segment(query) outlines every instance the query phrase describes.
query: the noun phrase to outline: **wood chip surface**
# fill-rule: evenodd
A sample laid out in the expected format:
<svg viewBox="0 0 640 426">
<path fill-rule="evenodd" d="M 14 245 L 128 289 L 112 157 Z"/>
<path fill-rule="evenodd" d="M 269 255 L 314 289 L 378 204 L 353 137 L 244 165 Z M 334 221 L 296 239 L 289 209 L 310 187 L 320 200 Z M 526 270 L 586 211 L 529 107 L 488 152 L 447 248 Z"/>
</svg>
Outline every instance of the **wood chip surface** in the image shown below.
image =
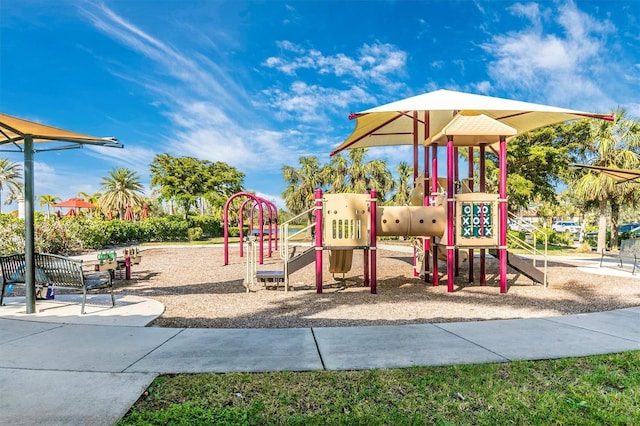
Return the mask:
<svg viewBox="0 0 640 426">
<path fill-rule="evenodd" d="M 363 286 L 363 250 L 355 250 L 351 270 L 342 281 L 342 273 L 334 277 L 328 271 L 328 253 L 324 252 L 323 294 L 316 294 L 314 262 L 290 276 L 291 289 L 286 294 L 282 285 L 256 283 L 255 288 L 247 294 L 245 286 L 246 258 L 239 257 L 239 249 L 236 243 L 230 248 L 229 265 L 224 266 L 222 246 L 195 246 L 144 249 L 141 264 L 133 266 L 131 281 L 115 281 L 117 293 L 139 295 L 157 300 L 166 306 L 165 313 L 150 325 L 159 327 L 242 328 L 324 327 L 364 325 L 391 325 L 555 316 L 609 310 L 640 305 L 640 277 L 608 275 L 584 272 L 569 262 L 549 259 L 548 289 L 510 268 L 508 274 L 508 292 L 502 295 L 499 290 L 497 259 L 486 259 L 487 287 L 479 284 L 479 258 L 474 259 L 474 283 L 469 283 L 468 263 L 461 264 L 453 293 L 447 292 L 445 262 L 439 264 L 441 284 L 436 287 L 415 277 L 413 273 L 413 256 L 409 253 L 385 249 L 378 249 L 377 266 L 377 294 L 370 294 L 369 288 Z M 264 265 L 258 265 L 258 270 L 277 270 L 282 268 L 282 262 L 274 250 L 271 259 L 265 247 Z M 599 258 L 594 257 L 590 265 L 594 272 L 597 268 Z"/>
</svg>

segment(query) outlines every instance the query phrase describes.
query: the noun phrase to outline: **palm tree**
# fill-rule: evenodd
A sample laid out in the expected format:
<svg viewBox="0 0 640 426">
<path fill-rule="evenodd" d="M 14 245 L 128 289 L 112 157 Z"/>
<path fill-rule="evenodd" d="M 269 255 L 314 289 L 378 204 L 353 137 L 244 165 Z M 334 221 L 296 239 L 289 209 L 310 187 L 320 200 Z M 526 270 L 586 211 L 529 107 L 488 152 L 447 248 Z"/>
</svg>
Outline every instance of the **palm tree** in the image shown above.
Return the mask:
<svg viewBox="0 0 640 426">
<path fill-rule="evenodd" d="M 288 186 L 282 194 L 288 209 L 295 214 L 299 214 L 312 208 L 314 204 L 314 193 L 316 189 L 322 187 L 324 182 L 318 158 L 314 156 L 308 156 L 299 158 L 299 163 L 301 167 L 297 169 L 286 165 L 282 169 L 284 179 Z M 313 211 L 307 215 L 307 224 L 313 223 Z M 310 228 L 307 236 L 311 235 Z"/>
<path fill-rule="evenodd" d="M 59 201 L 61 200 L 60 197 L 55 196 L 51 195 L 40 195 L 38 198 L 40 207 L 47 206 L 47 216 L 50 216 L 50 208 Z"/>
<path fill-rule="evenodd" d="M 408 163 L 404 162 L 400 162 L 396 169 L 399 174 L 399 178 L 398 182 L 397 189 L 392 199 L 393 205 L 408 205 L 410 202 L 410 197 L 412 189 L 412 185 L 410 185 L 410 179 L 413 173 L 413 169 Z"/>
<path fill-rule="evenodd" d="M 579 150 L 581 157 L 587 164 L 606 167 L 634 169 L 640 167 L 640 121 L 629 119 L 624 109 L 618 109 L 614 114 L 615 120 L 611 122 L 593 122 L 591 126 L 590 143 L 583 146 Z M 636 185 L 630 183 L 616 184 L 614 180 L 602 174 L 586 172 L 572 185 L 576 195 L 588 201 L 594 201 L 598 203 L 599 209 L 599 230 L 597 248 L 599 252 L 606 246 L 606 216 L 608 203 L 611 207 L 611 248 L 618 246 L 618 222 L 620 205 L 624 203 L 636 204 L 640 199 L 640 194 Z"/>
<path fill-rule="evenodd" d="M 366 148 L 350 150 L 347 159 L 337 154 L 330 164 L 323 169 L 323 176 L 325 180 L 330 186 L 331 192 L 343 192 L 364 193 L 371 189 L 375 189 L 378 193 L 378 197 L 383 203 L 386 197 L 386 194 L 394 188 L 393 176 L 386 166 L 386 162 L 382 160 L 373 160 L 368 162 L 364 162 L 367 151 Z"/>
<path fill-rule="evenodd" d="M 4 189 L 9 189 L 10 192 L 18 195 L 23 193 L 22 186 L 21 166 L 18 163 L 12 162 L 7 159 L 0 159 L 0 202 L 1 200 L 1 194 Z M 0 214 L 1 212 L 1 206 L 0 208 Z"/>
<path fill-rule="evenodd" d="M 143 186 L 140 182 L 140 176 L 135 172 L 125 168 L 115 168 L 110 171 L 108 176 L 102 178 L 101 187 L 104 192 L 99 199 L 99 203 L 104 209 L 117 211 L 120 219 L 124 219 L 125 211 L 128 204 L 132 207 L 141 207 L 143 203 Z"/>
</svg>

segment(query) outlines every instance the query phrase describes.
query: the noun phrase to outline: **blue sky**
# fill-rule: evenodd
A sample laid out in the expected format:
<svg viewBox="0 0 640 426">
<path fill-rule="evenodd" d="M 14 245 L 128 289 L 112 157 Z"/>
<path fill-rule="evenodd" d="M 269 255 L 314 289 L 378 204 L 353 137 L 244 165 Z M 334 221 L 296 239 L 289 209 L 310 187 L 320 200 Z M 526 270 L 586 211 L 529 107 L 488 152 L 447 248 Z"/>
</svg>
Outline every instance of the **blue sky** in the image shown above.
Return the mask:
<svg viewBox="0 0 640 426">
<path fill-rule="evenodd" d="M 640 1 L 604 1 L 348 1 L 167 1 L 78 1 L 8 0 L 0 2 L 0 112 L 96 136 L 116 136 L 125 146 L 124 150 L 94 148 L 35 155 L 36 195 L 51 194 L 66 199 L 81 191 L 92 193 L 100 190 L 100 181 L 113 167 L 127 167 L 139 173 L 149 193 L 149 165 L 155 154 L 164 153 L 229 163 L 246 174 L 245 187 L 283 206 L 279 194 L 285 189 L 281 169 L 284 164 L 296 166 L 299 156 L 314 155 L 328 163 L 329 153 L 351 133 L 355 123 L 348 120 L 348 114 L 432 90 L 449 89 L 547 104 L 593 112 L 609 112 L 621 105 L 633 117 L 640 118 Z M 368 158 L 384 158 L 393 169 L 399 161 L 412 162 L 411 150 L 404 147 L 372 149 Z M 22 155 L 1 153 L 0 157 L 22 162 Z"/>
</svg>

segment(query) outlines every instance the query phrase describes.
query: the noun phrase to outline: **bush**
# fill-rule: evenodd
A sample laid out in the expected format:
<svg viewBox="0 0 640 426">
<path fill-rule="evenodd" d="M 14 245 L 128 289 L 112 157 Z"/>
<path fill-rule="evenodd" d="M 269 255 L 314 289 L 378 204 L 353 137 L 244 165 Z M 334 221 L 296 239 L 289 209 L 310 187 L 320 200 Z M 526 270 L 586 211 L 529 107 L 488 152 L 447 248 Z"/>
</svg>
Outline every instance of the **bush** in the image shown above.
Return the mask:
<svg viewBox="0 0 640 426">
<path fill-rule="evenodd" d="M 4 255 L 16 253 L 24 252 L 25 241 L 24 234 L 24 221 L 9 214 L 0 214 L 0 254 Z"/>
<path fill-rule="evenodd" d="M 592 251 L 592 247 L 588 242 L 584 241 L 576 250 L 577 253 L 591 253 Z"/>
<path fill-rule="evenodd" d="M 202 236 L 206 238 L 210 238 L 221 237 L 223 233 L 222 225 L 219 220 L 215 219 L 211 216 L 189 216 L 189 227 L 192 228 L 199 227 L 202 231 Z"/>
<path fill-rule="evenodd" d="M 563 233 L 551 231 L 549 237 L 549 243 L 551 244 L 568 246 L 573 244 L 574 240 L 573 234 L 567 232 Z"/>
<path fill-rule="evenodd" d="M 203 234 L 203 230 L 199 227 L 191 227 L 193 228 L 188 228 L 188 237 L 189 241 L 196 241 L 202 239 Z"/>
</svg>

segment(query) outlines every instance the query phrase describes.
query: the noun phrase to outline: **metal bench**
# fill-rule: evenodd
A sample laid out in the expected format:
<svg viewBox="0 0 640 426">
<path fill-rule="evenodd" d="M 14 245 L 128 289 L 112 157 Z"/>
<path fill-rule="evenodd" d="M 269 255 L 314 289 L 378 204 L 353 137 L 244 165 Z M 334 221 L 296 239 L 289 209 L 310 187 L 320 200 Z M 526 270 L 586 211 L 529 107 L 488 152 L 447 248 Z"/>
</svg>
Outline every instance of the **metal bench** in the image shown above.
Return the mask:
<svg viewBox="0 0 640 426">
<path fill-rule="evenodd" d="M 84 272 L 82 268 L 82 260 L 76 260 L 61 256 L 52 254 L 35 253 L 34 257 L 36 270 L 34 275 L 36 284 L 46 286 L 51 284 L 56 288 L 61 288 L 82 290 L 83 295 L 81 313 L 85 313 L 86 294 L 88 290 L 106 287 L 110 289 L 112 308 L 115 304 L 111 274 L 107 272 Z M 25 263 L 25 253 L 0 256 L 0 266 L 2 270 L 3 283 L 0 295 L 0 306 L 3 302 L 6 288 L 10 285 L 25 285 L 24 267 Z"/>
<path fill-rule="evenodd" d="M 626 239 L 621 242 L 618 253 L 606 252 L 603 248 L 600 266 L 601 268 L 603 265 L 603 261 L 605 257 L 615 257 L 619 260 L 617 265 L 620 269 L 624 267 L 624 261 L 632 262 L 632 275 L 634 274 L 639 260 L 640 260 L 640 239 Z"/>
</svg>

